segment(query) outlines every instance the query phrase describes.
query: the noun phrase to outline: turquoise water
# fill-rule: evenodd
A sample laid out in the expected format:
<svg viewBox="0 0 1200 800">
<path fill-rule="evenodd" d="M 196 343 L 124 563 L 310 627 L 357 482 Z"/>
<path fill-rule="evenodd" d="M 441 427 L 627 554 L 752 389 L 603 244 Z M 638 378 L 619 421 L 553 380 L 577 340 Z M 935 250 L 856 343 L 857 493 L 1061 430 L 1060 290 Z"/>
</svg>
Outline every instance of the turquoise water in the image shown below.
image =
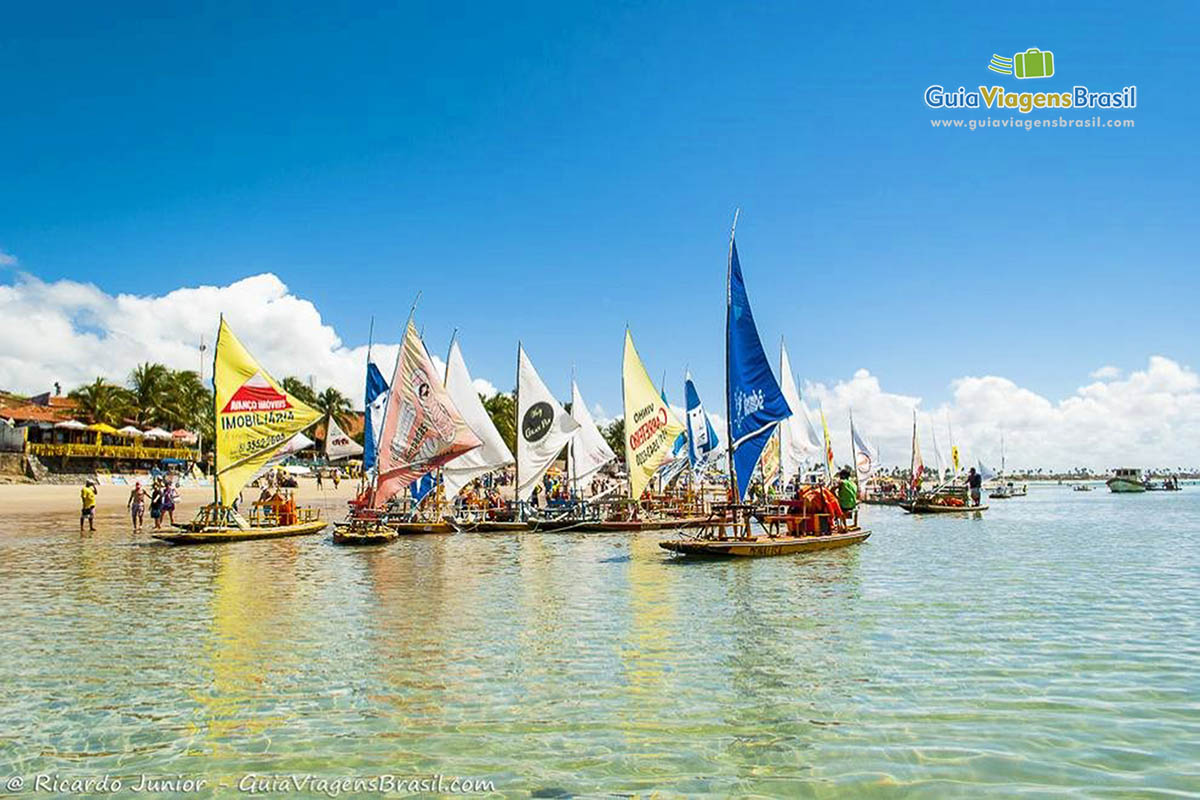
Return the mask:
<svg viewBox="0 0 1200 800">
<path fill-rule="evenodd" d="M 894 797 L 1198 796 L 1200 786 L 1200 486 L 1176 494 L 1116 495 L 1034 487 L 1027 498 L 994 502 L 984 518 L 910 517 L 893 508 L 868 508 L 863 519 L 875 534 L 862 546 L 812 555 L 725 562 L 676 561 L 655 545 L 660 535 L 423 536 L 378 549 L 336 549 L 326 536 L 190 548 L 149 545 L 115 526 L 82 541 L 67 521 L 5 515 L 0 527 L 0 775 L 36 776 L 204 776 L 210 793 L 233 796 L 244 774 L 447 776 L 492 780 L 499 795 L 554 797 L 582 795 Z"/>
</svg>

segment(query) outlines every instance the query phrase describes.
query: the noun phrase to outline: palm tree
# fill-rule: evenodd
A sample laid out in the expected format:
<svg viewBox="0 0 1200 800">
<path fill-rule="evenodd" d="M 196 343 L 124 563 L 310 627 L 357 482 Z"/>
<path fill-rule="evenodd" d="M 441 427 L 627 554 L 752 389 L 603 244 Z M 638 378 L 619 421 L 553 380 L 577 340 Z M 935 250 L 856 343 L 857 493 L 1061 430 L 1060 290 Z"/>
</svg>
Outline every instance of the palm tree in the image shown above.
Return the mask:
<svg viewBox="0 0 1200 800">
<path fill-rule="evenodd" d="M 350 400 L 337 389 L 333 387 L 328 387 L 315 397 L 311 405 L 322 413 L 327 425 L 331 417 L 344 430 L 351 427 L 350 421 L 353 410 Z"/>
<path fill-rule="evenodd" d="M 135 404 L 133 411 L 134 418 L 144 427 L 154 424 L 162 424 L 164 415 L 166 417 L 171 374 L 169 370 L 162 364 L 146 362 L 137 366 L 130 375 L 129 384 Z"/>
<path fill-rule="evenodd" d="M 282 380 L 281 385 L 285 392 L 286 392 L 307 405 L 315 407 L 317 400 L 316 392 L 306 383 L 300 379 L 294 376 L 287 376 Z"/>
<path fill-rule="evenodd" d="M 123 387 L 111 383 L 98 376 L 94 382 L 78 388 L 69 393 L 69 396 L 77 401 L 80 410 L 94 422 L 119 426 L 133 409 L 133 397 L 131 392 Z"/>
<path fill-rule="evenodd" d="M 490 397 L 479 396 L 494 426 L 511 452 L 515 453 L 516 447 L 516 432 L 515 421 L 516 411 L 514 395 L 505 393 L 497 393 Z"/>
<path fill-rule="evenodd" d="M 613 451 L 617 458 L 623 461 L 625 458 L 625 447 L 624 424 L 623 417 L 619 417 L 611 422 L 601 430 L 602 435 Z"/>
</svg>

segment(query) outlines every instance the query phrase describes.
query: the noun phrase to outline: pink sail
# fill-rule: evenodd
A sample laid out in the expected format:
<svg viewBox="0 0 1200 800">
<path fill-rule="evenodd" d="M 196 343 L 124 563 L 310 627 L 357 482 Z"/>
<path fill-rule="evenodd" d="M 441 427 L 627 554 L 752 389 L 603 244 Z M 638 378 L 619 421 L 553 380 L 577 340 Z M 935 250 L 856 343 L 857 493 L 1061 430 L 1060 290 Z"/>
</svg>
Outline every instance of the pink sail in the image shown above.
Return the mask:
<svg viewBox="0 0 1200 800">
<path fill-rule="evenodd" d="M 481 442 L 464 421 L 442 384 L 412 321 L 410 319 L 391 382 L 384 418 L 379 436 L 377 468 L 378 476 L 372 505 L 377 508 L 383 508 L 390 499 L 422 475 L 463 454 L 480 446 Z"/>
</svg>

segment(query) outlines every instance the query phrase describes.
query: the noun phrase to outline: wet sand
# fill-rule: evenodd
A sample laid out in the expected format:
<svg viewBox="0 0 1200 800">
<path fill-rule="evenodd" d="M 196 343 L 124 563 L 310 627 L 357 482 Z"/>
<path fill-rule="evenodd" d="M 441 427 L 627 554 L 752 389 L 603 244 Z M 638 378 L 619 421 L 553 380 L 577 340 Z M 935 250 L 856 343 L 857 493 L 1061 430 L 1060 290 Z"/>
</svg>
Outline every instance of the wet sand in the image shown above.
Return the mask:
<svg viewBox="0 0 1200 800">
<path fill-rule="evenodd" d="M 65 519 L 73 519 L 76 525 L 81 506 L 80 493 L 82 481 L 76 485 L 13 484 L 0 486 L 0 516 L 61 516 Z M 357 481 L 343 480 L 336 491 L 331 482 L 325 480 L 323 488 L 318 489 L 315 480 L 302 478 L 294 491 L 299 504 L 316 506 L 321 509 L 323 517 L 330 520 L 340 519 L 345 514 L 347 501 L 354 497 Z M 119 524 L 123 527 L 128 526 L 126 506 L 132 486 L 112 485 L 100 485 L 97 494 L 96 524 L 98 529 L 106 525 Z M 175 520 L 180 521 L 190 519 L 198 507 L 212 501 L 212 487 L 187 487 L 179 489 L 176 503 Z M 249 488 L 243 492 L 243 504 L 247 504 L 257 497 L 259 489 Z M 145 522 L 149 527 L 151 519 L 147 508 Z"/>
</svg>

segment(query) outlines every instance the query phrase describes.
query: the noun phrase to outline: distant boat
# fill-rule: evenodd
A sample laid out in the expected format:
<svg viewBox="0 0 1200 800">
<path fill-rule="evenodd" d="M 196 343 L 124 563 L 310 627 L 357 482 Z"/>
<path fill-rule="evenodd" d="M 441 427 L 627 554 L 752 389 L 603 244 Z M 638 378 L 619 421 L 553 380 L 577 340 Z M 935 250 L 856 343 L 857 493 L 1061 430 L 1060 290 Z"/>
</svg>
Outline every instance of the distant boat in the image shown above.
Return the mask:
<svg viewBox="0 0 1200 800">
<path fill-rule="evenodd" d="M 1114 476 L 1105 482 L 1112 493 L 1141 493 L 1146 491 L 1146 486 L 1140 469 L 1132 468 L 1120 468 L 1114 471 Z"/>
<path fill-rule="evenodd" d="M 1024 485 L 1017 486 L 1013 481 L 1007 481 L 999 486 L 989 490 L 989 499 L 1007 499 L 1017 497 L 1023 497 L 1027 495 L 1027 487 Z"/>
<path fill-rule="evenodd" d="M 1087 492 L 1092 491 L 1092 487 L 1087 484 L 1077 484 L 1073 486 L 1073 491 L 1082 492 Z"/>
</svg>

